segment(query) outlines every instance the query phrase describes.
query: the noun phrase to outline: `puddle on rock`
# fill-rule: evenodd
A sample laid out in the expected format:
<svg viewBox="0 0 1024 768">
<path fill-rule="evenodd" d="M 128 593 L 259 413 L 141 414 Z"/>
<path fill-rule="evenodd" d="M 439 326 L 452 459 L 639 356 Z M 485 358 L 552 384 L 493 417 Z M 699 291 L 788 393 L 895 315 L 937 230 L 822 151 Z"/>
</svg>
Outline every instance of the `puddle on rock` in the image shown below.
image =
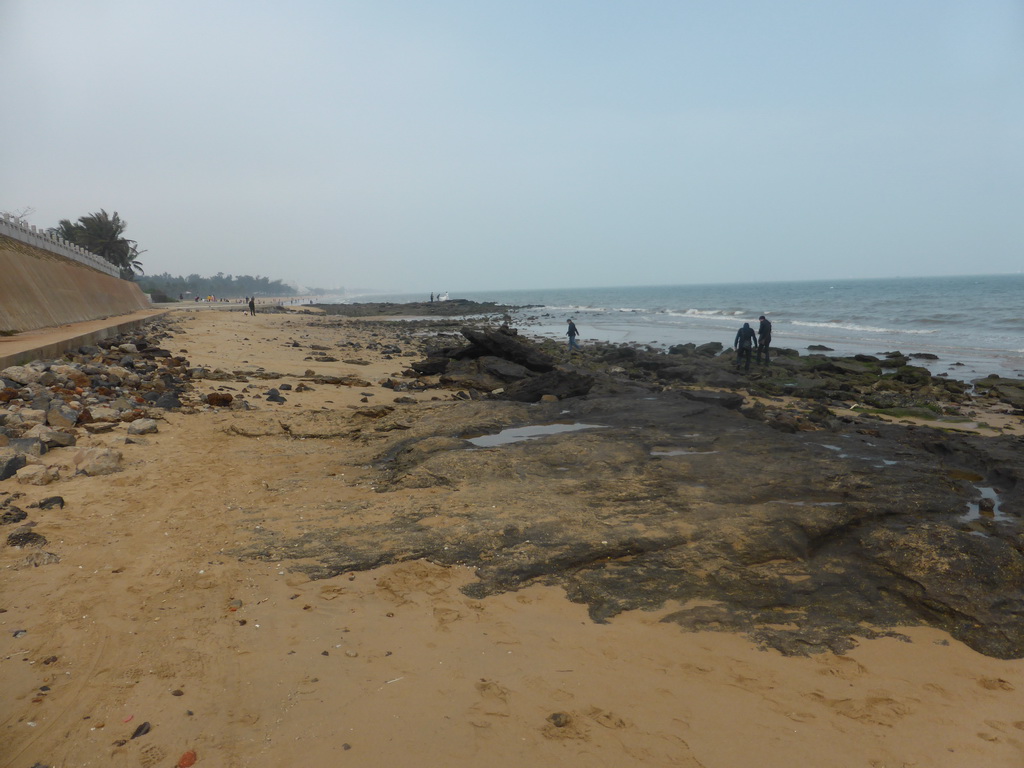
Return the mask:
<svg viewBox="0 0 1024 768">
<path fill-rule="evenodd" d="M 497 433 L 479 436 L 466 439 L 476 447 L 493 447 L 533 439 L 555 434 L 577 431 L 588 429 L 603 428 L 603 425 L 576 423 L 569 423 L 557 424 L 549 424 L 507 428 Z"/>
<path fill-rule="evenodd" d="M 770 500 L 765 503 L 771 503 L 782 504 L 792 506 L 804 507 L 804 506 L 827 507 L 841 506 L 842 502 L 834 501 L 820 502 L 796 500 Z"/>
<path fill-rule="evenodd" d="M 649 455 L 654 456 L 670 456 L 693 455 L 704 455 L 717 454 L 719 451 L 700 451 L 689 449 L 674 449 L 672 450 L 652 450 Z"/>
<path fill-rule="evenodd" d="M 966 512 L 961 515 L 959 519 L 961 523 L 967 523 L 984 518 L 996 521 L 1010 521 L 1015 519 L 1001 510 L 1001 501 L 997 492 L 991 486 L 975 486 L 981 497 L 979 501 L 968 502 Z"/>
<path fill-rule="evenodd" d="M 966 480 L 972 483 L 977 483 L 984 480 L 984 476 L 977 473 L 963 470 L 953 469 L 948 469 L 945 474 L 952 479 Z"/>
</svg>

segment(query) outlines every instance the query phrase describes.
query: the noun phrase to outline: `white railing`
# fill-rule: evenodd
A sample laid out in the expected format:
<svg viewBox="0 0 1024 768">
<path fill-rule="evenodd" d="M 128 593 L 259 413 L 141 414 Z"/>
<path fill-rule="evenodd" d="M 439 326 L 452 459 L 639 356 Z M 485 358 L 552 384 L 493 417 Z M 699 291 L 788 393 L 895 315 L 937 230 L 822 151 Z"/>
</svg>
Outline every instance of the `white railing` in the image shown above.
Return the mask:
<svg viewBox="0 0 1024 768">
<path fill-rule="evenodd" d="M 85 265 L 110 275 L 120 277 L 120 271 L 116 266 L 95 254 L 61 238 L 50 234 L 44 230 L 37 229 L 34 225 L 26 225 L 19 222 L 6 212 L 0 216 L 0 233 L 25 243 L 79 262 Z"/>
</svg>

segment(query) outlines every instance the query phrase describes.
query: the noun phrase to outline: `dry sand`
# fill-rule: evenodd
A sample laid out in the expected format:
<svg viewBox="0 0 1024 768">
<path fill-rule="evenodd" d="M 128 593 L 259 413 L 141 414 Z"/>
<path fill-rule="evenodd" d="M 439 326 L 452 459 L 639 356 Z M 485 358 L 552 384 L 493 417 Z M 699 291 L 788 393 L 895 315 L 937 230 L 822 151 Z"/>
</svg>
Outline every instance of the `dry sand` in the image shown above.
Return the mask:
<svg viewBox="0 0 1024 768">
<path fill-rule="evenodd" d="M 911 629 L 909 643 L 890 639 L 864 641 L 850 654 L 791 658 L 759 650 L 743 637 L 722 633 L 687 633 L 658 619 L 676 607 L 624 614 L 601 626 L 556 588 L 538 586 L 482 600 L 469 599 L 458 588 L 474 580 L 473 571 L 414 561 L 313 582 L 278 563 L 243 561 L 228 553 L 250 542 L 264 520 L 308 531 L 325 522 L 324 497 L 355 504 L 374 493 L 364 468 L 346 458 L 345 444 L 274 437 L 240 438 L 226 428 L 256 414 L 213 411 L 170 415 L 146 444 L 125 445 L 122 431 L 80 440 L 124 450 L 125 470 L 106 477 L 77 477 L 43 488 L 2 481 L 0 492 L 24 492 L 19 506 L 59 493 L 67 506 L 29 514 L 61 562 L 37 567 L 24 567 L 25 550 L 0 548 L 0 766 L 173 766 L 190 750 L 200 766 L 591 766 L 839 766 L 1018 767 L 1024 764 L 1024 662 L 989 659 L 934 629 Z M 371 364 L 311 363 L 288 340 L 338 342 L 338 331 L 309 329 L 307 316 L 194 311 L 181 317 L 186 332 L 165 346 L 175 353 L 184 348 L 193 365 L 274 370 L 297 377 L 307 369 L 376 381 L 403 368 L 403 362 L 357 353 Z M 395 394 L 374 384 L 367 389 L 316 385 L 312 392 L 288 392 L 285 405 L 260 404 L 260 411 L 346 406 L 391 401 Z M 347 339 L 364 333 L 352 322 Z M 149 733 L 130 738 L 144 722 Z M 223 384 L 202 382 L 207 392 Z"/>
</svg>

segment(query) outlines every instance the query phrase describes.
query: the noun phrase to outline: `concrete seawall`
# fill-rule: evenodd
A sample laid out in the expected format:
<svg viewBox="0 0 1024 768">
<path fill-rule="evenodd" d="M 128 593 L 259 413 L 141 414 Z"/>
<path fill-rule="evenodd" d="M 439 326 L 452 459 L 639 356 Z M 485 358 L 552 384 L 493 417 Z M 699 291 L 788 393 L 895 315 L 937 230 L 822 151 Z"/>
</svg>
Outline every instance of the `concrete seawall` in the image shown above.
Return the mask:
<svg viewBox="0 0 1024 768">
<path fill-rule="evenodd" d="M 120 316 L 152 308 L 150 302 L 135 283 L 111 276 L 61 256 L 0 234 L 0 333 L 11 332 L 22 333 L 39 329 Z"/>
</svg>

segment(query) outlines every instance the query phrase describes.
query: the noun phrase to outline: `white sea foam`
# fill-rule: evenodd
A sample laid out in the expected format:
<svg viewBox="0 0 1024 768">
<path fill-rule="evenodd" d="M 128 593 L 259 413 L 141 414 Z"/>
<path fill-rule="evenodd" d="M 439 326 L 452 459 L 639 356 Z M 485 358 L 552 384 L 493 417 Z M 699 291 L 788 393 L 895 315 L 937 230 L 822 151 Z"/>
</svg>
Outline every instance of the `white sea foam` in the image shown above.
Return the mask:
<svg viewBox="0 0 1024 768">
<path fill-rule="evenodd" d="M 675 317 L 698 318 L 715 318 L 739 316 L 748 314 L 740 310 L 711 310 L 687 309 L 682 311 L 676 310 L 666 310 L 664 314 Z"/>
<path fill-rule="evenodd" d="M 854 331 L 861 332 L 883 334 L 897 334 L 930 335 L 938 332 L 934 329 L 897 329 L 867 326 L 849 323 L 799 321 L 795 320 L 790 322 L 794 326 Z"/>
</svg>

